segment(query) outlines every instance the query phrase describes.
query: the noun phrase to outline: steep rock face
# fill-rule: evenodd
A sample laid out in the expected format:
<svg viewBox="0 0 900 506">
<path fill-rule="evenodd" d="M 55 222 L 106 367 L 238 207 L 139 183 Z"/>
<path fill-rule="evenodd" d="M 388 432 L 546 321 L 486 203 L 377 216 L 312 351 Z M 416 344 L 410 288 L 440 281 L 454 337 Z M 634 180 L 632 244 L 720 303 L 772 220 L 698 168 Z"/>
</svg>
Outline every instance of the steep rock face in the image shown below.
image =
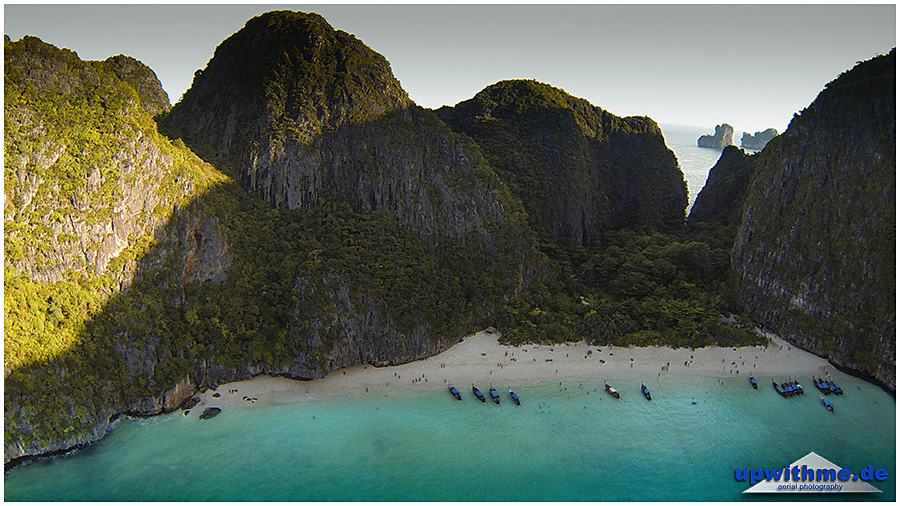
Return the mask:
<svg viewBox="0 0 900 506">
<path fill-rule="evenodd" d="M 740 224 L 743 211 L 743 204 L 745 200 L 753 172 L 752 157 L 746 154 L 740 149 L 734 146 L 726 146 L 715 166 L 710 169 L 706 183 L 698 195 L 687 221 L 689 225 L 695 223 L 702 222 L 722 224 L 734 228 Z"/>
<path fill-rule="evenodd" d="M 744 132 L 741 141 L 741 147 L 746 149 L 761 150 L 765 147 L 766 144 L 778 135 L 777 130 L 773 128 L 771 128 L 761 132 L 758 132 L 754 135 L 749 134 L 748 132 Z"/>
<path fill-rule="evenodd" d="M 311 360 L 318 363 L 317 371 L 327 371 L 352 365 L 367 363 L 378 366 L 395 365 L 422 359 L 437 353 L 458 341 L 456 337 L 442 336 L 431 336 L 425 326 L 420 324 L 405 333 L 399 330 L 383 305 L 366 296 L 354 303 L 350 296 L 350 286 L 339 274 L 331 274 L 322 277 L 300 276 L 296 285 L 301 296 L 298 302 L 298 309 L 314 297 L 324 298 L 327 302 L 320 310 L 304 311 L 314 323 L 305 329 L 298 329 L 311 344 L 327 342 L 329 346 L 312 346 L 319 351 L 313 353 Z"/>
<path fill-rule="evenodd" d="M 97 413 L 91 413 L 91 417 L 78 420 L 78 427 L 67 433 L 59 434 L 52 438 L 23 440 L 17 439 L 4 441 L 4 461 L 6 465 L 12 460 L 70 450 L 99 440 L 105 436 L 111 425 L 119 415 L 126 414 L 132 416 L 150 416 L 173 411 L 197 391 L 196 383 L 188 376 L 175 385 L 172 389 L 157 396 L 126 401 L 111 395 L 101 404 L 96 405 Z M 35 420 L 38 414 L 20 406 L 7 404 L 4 421 L 4 430 L 25 433 L 33 432 L 35 428 L 30 422 Z M 83 399 L 63 399 L 74 406 L 83 405 Z"/>
<path fill-rule="evenodd" d="M 153 72 L 136 60 L 121 55 L 102 62 L 81 61 L 74 52 L 58 49 L 31 36 L 5 44 L 5 206 L 5 331 L 4 460 L 61 450 L 98 439 L 105 433 L 110 417 L 125 412 L 148 414 L 171 410 L 192 392 L 189 379 L 175 379 L 150 389 L 133 390 L 127 385 L 153 377 L 159 364 L 166 368 L 181 350 L 171 350 L 159 336 L 147 335 L 145 323 L 137 326 L 139 333 L 108 323 L 117 319 L 111 305 L 144 277 L 155 287 L 178 286 L 182 270 L 187 281 L 222 281 L 230 260 L 227 240 L 215 217 L 205 216 L 199 206 L 183 207 L 225 178 L 177 143 L 172 143 L 157 133 L 150 116 L 169 110 L 168 100 Z M 146 313 L 150 306 L 174 302 L 147 297 L 134 313 Z"/>
<path fill-rule="evenodd" d="M 142 123 L 146 114 L 164 112 L 169 107 L 167 98 L 153 72 L 137 60 L 120 55 L 101 62 L 82 62 L 73 51 L 61 50 L 30 36 L 6 47 L 5 58 L 7 77 L 6 103 L 5 204 L 7 263 L 12 272 L 45 282 L 58 282 L 76 273 L 100 274 L 125 250 L 154 235 L 177 202 L 198 195 L 199 189 L 183 153 L 174 152 L 161 137 L 148 136 Z M 115 275 L 121 283 L 127 283 L 137 265 L 131 260 Z"/>
<path fill-rule="evenodd" d="M 659 128 L 650 118 L 638 117 L 620 118 L 551 86 L 533 81 L 517 80 L 498 82 L 452 108 L 444 107 L 435 112 L 456 131 L 472 137 L 481 147 L 490 163 L 524 200 L 532 226 L 538 231 L 575 244 L 589 245 L 594 234 L 605 229 L 624 227 L 670 228 L 682 225 L 686 203 L 686 185 L 674 155 L 666 147 Z"/>
<path fill-rule="evenodd" d="M 750 315 L 798 346 L 830 359 L 833 363 L 876 378 L 890 389 L 895 390 L 895 258 L 896 158 L 895 52 L 864 62 L 827 85 L 813 103 L 792 121 L 787 131 L 770 142 L 758 156 L 731 261 L 740 278 L 738 297 Z"/>
<path fill-rule="evenodd" d="M 698 146 L 718 149 L 722 149 L 726 146 L 733 144 L 733 137 L 734 131 L 733 126 L 726 124 L 716 126 L 714 135 L 704 135 L 698 138 Z"/>
<path fill-rule="evenodd" d="M 391 72 L 388 62 L 353 36 L 334 29 L 319 15 L 283 11 L 267 13 L 249 21 L 244 28 L 222 43 L 207 68 L 197 74 L 191 88 L 165 119 L 164 125 L 197 149 L 224 159 L 234 166 L 243 185 L 277 206 L 290 209 L 307 209 L 324 201 L 348 201 L 356 212 L 377 211 L 386 213 L 434 247 L 446 236 L 460 243 L 470 234 L 488 243 L 492 242 L 491 224 L 502 222 L 511 210 L 491 193 L 501 185 L 473 145 L 454 135 L 430 113 L 413 105 Z"/>
</svg>

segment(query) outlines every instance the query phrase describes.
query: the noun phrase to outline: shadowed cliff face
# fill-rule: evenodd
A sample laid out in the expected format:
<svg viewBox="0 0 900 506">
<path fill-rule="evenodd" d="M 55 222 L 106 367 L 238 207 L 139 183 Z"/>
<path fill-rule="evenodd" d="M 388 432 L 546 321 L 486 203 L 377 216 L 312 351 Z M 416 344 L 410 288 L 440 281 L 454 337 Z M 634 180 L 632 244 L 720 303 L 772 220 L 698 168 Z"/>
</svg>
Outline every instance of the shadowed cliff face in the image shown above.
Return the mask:
<svg viewBox="0 0 900 506">
<path fill-rule="evenodd" d="M 734 229 L 740 224 L 745 200 L 753 172 L 752 157 L 746 154 L 740 149 L 734 146 L 728 146 L 723 151 L 715 166 L 710 169 L 707 181 L 697 197 L 687 221 L 689 226 L 700 222 L 721 224 Z"/>
<path fill-rule="evenodd" d="M 793 120 L 786 133 L 772 140 L 760 154 L 754 157 L 752 178 L 732 256 L 733 265 L 740 279 L 738 296 L 750 315 L 797 345 L 829 359 L 836 364 L 877 379 L 893 391 L 895 387 L 895 268 L 896 146 L 895 52 L 864 62 L 827 85 L 814 102 Z"/>
<path fill-rule="evenodd" d="M 163 122 L 171 136 L 179 136 L 199 153 L 225 160 L 245 187 L 281 208 L 308 209 L 324 201 L 348 201 L 356 212 L 376 211 L 386 213 L 437 250 L 443 240 L 462 244 L 470 235 L 493 250 L 497 228 L 511 228 L 510 218 L 518 205 L 484 161 L 472 142 L 451 133 L 433 114 L 413 105 L 392 74 L 387 60 L 352 36 L 334 29 L 318 15 L 289 12 L 272 12 L 250 20 L 245 27 L 221 44 L 206 69 L 196 75 L 193 85 Z"/>
<path fill-rule="evenodd" d="M 502 81 L 481 91 L 473 98 L 456 105 L 439 109 L 436 113 L 455 130 L 473 138 L 484 151 L 489 162 L 523 199 L 533 228 L 540 233 L 567 242 L 589 247 L 592 238 L 605 230 L 624 228 L 664 230 L 676 230 L 683 224 L 686 202 L 686 185 L 674 155 L 666 147 L 659 128 L 650 118 L 640 117 L 620 118 L 551 86 L 536 81 Z"/>
</svg>

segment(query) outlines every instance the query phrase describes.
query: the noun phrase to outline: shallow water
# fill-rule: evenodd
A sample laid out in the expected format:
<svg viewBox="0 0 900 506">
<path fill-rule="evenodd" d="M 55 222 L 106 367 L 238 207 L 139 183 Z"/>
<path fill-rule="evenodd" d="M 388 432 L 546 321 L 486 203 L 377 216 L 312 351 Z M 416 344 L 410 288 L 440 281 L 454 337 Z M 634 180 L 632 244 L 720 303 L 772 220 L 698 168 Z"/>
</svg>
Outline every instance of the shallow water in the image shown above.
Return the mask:
<svg viewBox="0 0 900 506">
<path fill-rule="evenodd" d="M 735 468 L 782 468 L 812 451 L 855 473 L 869 464 L 888 470 L 889 479 L 872 483 L 885 493 L 854 496 L 843 494 L 806 494 L 806 500 L 895 500 L 895 400 L 874 385 L 840 375 L 846 395 L 833 398 L 835 414 L 826 412 L 811 384 L 805 396 L 785 400 L 773 392 L 770 378 L 760 378 L 760 390 L 753 390 L 745 378 L 665 377 L 647 382 L 654 399 L 648 403 L 640 393 L 641 377 L 606 378 L 623 393 L 618 401 L 603 391 L 603 379 L 586 379 L 515 387 L 523 406 L 513 406 L 503 387 L 501 406 L 480 403 L 467 388 L 460 403 L 444 389 L 429 390 L 389 387 L 358 394 L 290 404 L 267 403 L 224 411 L 213 420 L 197 420 L 198 410 L 185 417 L 178 413 L 142 420 L 123 420 L 101 441 L 73 456 L 44 459 L 6 473 L 3 492 L 6 501 L 463 501 L 794 500 L 799 496 L 741 494 L 751 484 L 735 480 Z"/>
</svg>

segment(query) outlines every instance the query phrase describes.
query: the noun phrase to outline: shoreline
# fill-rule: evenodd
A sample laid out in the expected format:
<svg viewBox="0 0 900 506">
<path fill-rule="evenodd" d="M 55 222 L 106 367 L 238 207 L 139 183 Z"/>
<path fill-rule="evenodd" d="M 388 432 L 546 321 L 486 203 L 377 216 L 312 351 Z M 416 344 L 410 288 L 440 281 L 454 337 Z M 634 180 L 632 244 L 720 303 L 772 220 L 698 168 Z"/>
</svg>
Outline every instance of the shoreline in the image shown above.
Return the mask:
<svg viewBox="0 0 900 506">
<path fill-rule="evenodd" d="M 322 379 L 300 380 L 277 376 L 260 375 L 250 379 L 225 383 L 204 392 L 197 391 L 190 397 L 200 399 L 195 406 L 187 410 L 181 409 L 146 416 L 152 417 L 179 412 L 195 420 L 209 406 L 223 410 L 246 409 L 259 405 L 309 402 L 322 398 L 352 394 L 383 393 L 385 388 L 412 389 L 446 389 L 448 384 L 454 384 L 464 393 L 473 382 L 486 394 L 491 383 L 496 383 L 502 398 L 506 398 L 506 388 L 555 381 L 602 379 L 608 377 L 637 376 L 649 380 L 655 373 L 660 378 L 672 375 L 680 377 L 699 376 L 723 378 L 754 376 L 758 379 L 775 377 L 782 381 L 792 378 L 802 382 L 814 375 L 823 377 L 836 373 L 851 376 L 822 358 L 793 346 L 774 334 L 767 333 L 770 346 L 730 348 L 715 347 L 697 348 L 592 346 L 585 342 L 550 345 L 505 345 L 498 342 L 499 334 L 483 331 L 465 337 L 458 343 L 437 355 L 401 365 L 377 367 L 366 364 L 331 371 Z M 27 462 L 49 456 L 71 454 L 97 441 L 91 441 L 43 454 L 22 456 L 5 463 L 5 472 Z M 119 418 L 134 416 L 127 413 L 120 413 L 109 419 L 107 432 Z"/>
<path fill-rule="evenodd" d="M 603 379 L 607 377 L 638 376 L 649 381 L 654 376 L 702 376 L 722 378 L 755 376 L 765 388 L 767 378 L 774 377 L 782 381 L 792 378 L 813 387 L 808 380 L 813 376 L 825 376 L 841 372 L 825 359 L 799 349 L 773 334 L 766 334 L 772 340 L 769 346 L 730 348 L 712 347 L 698 348 L 589 346 L 586 342 L 551 345 L 503 345 L 498 342 L 499 335 L 482 332 L 464 337 L 459 343 L 435 356 L 401 365 L 380 367 L 364 364 L 331 371 L 323 378 L 307 381 L 261 375 L 251 379 L 226 383 L 193 396 L 201 401 L 186 416 L 197 416 L 207 407 L 217 407 L 223 410 L 248 408 L 257 404 L 308 402 L 321 398 L 393 387 L 407 389 L 445 389 L 451 383 L 464 392 L 474 382 L 485 394 L 492 383 L 505 395 L 507 387 L 577 379 Z"/>
</svg>

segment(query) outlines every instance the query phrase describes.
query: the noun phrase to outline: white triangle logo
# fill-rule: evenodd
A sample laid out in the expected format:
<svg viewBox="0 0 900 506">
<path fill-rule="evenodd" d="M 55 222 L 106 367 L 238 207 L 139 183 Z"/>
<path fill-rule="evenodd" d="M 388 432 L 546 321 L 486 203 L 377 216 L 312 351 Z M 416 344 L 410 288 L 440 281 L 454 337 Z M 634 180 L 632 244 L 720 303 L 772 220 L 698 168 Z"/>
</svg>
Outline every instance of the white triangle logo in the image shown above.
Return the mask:
<svg viewBox="0 0 900 506">
<path fill-rule="evenodd" d="M 767 478 L 744 491 L 744 493 L 802 493 L 806 492 L 821 493 L 851 492 L 856 493 L 877 492 L 881 491 L 853 474 L 849 474 L 849 478 L 843 479 L 849 473 L 844 469 L 844 475 L 840 475 L 842 468 L 834 464 L 813 452 L 805 456 L 784 469 L 776 470 L 771 479 Z M 796 466 L 800 472 L 800 480 L 795 480 L 793 471 Z M 805 479 L 812 476 L 811 480 Z"/>
</svg>

